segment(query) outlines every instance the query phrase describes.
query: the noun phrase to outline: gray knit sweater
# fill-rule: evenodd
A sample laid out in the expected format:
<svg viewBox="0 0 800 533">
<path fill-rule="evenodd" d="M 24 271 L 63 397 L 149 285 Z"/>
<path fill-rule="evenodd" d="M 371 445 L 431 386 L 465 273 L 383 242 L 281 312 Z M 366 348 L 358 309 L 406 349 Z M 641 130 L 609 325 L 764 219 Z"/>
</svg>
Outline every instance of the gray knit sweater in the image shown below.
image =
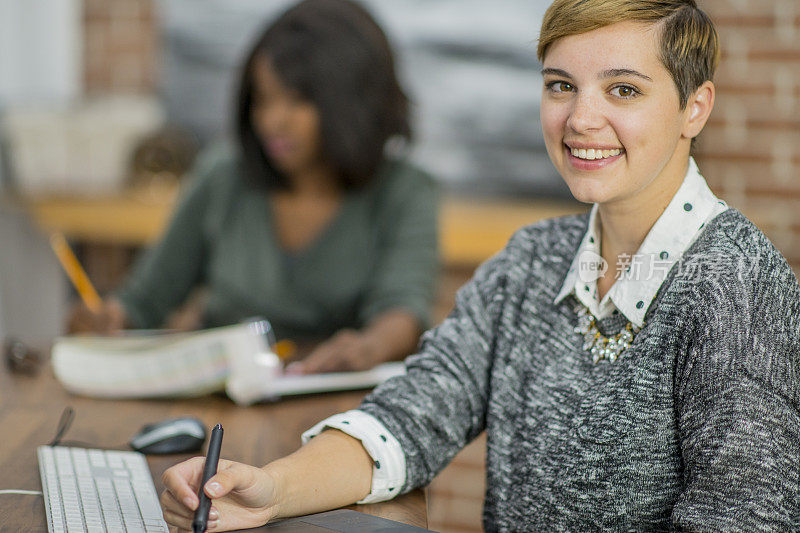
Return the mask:
<svg viewBox="0 0 800 533">
<path fill-rule="evenodd" d="M 553 304 L 586 229 L 587 215 L 545 221 L 519 230 L 503 251 L 480 267 L 472 280 L 459 291 L 454 312 L 438 327 L 425 334 L 419 354 L 408 359 L 408 375 L 386 382 L 365 399 L 361 409 L 377 417 L 400 442 L 408 465 L 404 491 L 429 483 L 461 448 L 486 429 L 488 446 L 484 525 L 487 531 L 785 531 L 797 529 L 800 521 L 800 286 L 783 257 L 757 228 L 734 209 L 715 217 L 670 273 L 650 307 L 631 348 L 614 363 L 594 363 L 582 347 L 582 336 L 572 330 L 577 325 L 574 297 Z M 620 315 L 600 323 L 605 334 L 616 334 L 626 320 Z"/>
</svg>

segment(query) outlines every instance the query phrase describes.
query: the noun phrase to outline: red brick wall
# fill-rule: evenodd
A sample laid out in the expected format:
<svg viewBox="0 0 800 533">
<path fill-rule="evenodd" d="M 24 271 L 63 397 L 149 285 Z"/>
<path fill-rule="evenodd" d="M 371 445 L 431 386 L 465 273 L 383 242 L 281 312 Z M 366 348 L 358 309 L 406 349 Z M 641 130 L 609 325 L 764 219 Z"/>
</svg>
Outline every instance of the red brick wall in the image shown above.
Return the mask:
<svg viewBox="0 0 800 533">
<path fill-rule="evenodd" d="M 84 0 L 84 81 L 86 94 L 97 94 L 120 93 L 149 94 L 156 90 L 159 46 L 154 0 Z"/>
<path fill-rule="evenodd" d="M 699 141 L 697 155 L 698 163 L 714 192 L 749 217 L 765 232 L 794 267 L 796 273 L 800 272 L 800 140 L 800 0 L 698 0 L 701 7 L 705 9 L 717 24 L 723 51 L 722 61 L 715 80 L 718 92 L 716 108 Z"/>
</svg>

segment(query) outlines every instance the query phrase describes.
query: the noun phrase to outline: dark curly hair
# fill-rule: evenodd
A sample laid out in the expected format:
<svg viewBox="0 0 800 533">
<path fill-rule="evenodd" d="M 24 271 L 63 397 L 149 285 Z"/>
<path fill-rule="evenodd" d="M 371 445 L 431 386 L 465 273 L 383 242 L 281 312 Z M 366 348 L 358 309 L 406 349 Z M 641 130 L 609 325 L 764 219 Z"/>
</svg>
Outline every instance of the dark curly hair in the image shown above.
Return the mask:
<svg viewBox="0 0 800 533">
<path fill-rule="evenodd" d="M 287 178 L 272 164 L 251 122 L 251 108 L 253 101 L 253 66 L 262 57 L 268 57 L 282 83 L 313 104 L 320 114 L 321 144 L 322 155 L 333 167 L 344 190 L 362 187 L 371 181 L 384 159 L 384 148 L 388 139 L 398 135 L 410 141 L 409 102 L 397 79 L 393 54 L 386 36 L 372 17 L 364 8 L 349 0 L 304 0 L 288 10 L 266 28 L 256 40 L 243 66 L 237 104 L 236 133 L 243 152 L 245 172 L 253 183 L 270 189 L 289 187 Z"/>
</svg>

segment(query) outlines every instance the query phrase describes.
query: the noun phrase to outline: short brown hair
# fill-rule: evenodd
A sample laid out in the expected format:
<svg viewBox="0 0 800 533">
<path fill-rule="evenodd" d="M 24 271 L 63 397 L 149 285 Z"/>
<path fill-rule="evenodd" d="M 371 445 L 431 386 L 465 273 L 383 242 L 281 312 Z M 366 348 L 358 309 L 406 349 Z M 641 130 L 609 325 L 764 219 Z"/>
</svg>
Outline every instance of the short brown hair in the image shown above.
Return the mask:
<svg viewBox="0 0 800 533">
<path fill-rule="evenodd" d="M 540 61 L 543 61 L 549 46 L 560 38 L 583 33 L 624 21 L 633 21 L 661 24 L 661 42 L 660 59 L 673 78 L 678 91 L 681 109 L 685 108 L 691 94 L 707 80 L 712 80 L 719 60 L 718 35 L 710 18 L 697 7 L 695 0 L 555 0 L 545 14 L 541 29 L 537 53 Z"/>
</svg>

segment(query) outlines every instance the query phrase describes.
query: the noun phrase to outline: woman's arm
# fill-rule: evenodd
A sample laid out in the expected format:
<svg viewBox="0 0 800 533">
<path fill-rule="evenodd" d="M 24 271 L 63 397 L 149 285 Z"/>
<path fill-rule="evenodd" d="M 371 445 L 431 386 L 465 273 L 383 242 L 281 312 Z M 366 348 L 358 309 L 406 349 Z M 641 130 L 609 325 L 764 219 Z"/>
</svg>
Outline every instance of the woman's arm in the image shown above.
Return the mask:
<svg viewBox="0 0 800 533">
<path fill-rule="evenodd" d="M 676 410 L 684 471 L 684 487 L 672 510 L 673 526 L 682 531 L 793 531 L 800 517 L 800 350 L 800 292 L 794 275 L 785 262 L 769 255 L 768 249 L 755 273 L 736 272 L 703 285 L 698 294 L 697 327 L 700 334 L 686 361 L 676 368 Z M 744 259 L 758 260 L 755 255 Z"/>
<path fill-rule="evenodd" d="M 194 287 L 203 280 L 208 260 L 208 239 L 206 233 L 211 202 L 215 196 L 219 196 L 219 185 L 235 177 L 226 175 L 229 171 L 222 157 L 213 153 L 204 157 L 176 208 L 165 232 L 158 243 L 146 252 L 136 263 L 131 275 L 115 295 L 124 309 L 127 321 L 135 328 L 154 328 L 161 327 L 169 313 L 182 303 Z"/>
<path fill-rule="evenodd" d="M 209 480 L 205 487 L 206 494 L 212 499 L 212 509 L 209 515 L 208 531 L 212 532 L 261 526 L 271 519 L 309 514 L 342 507 L 363 499 L 370 491 L 372 472 L 372 460 L 359 441 L 337 430 L 326 430 L 294 453 L 260 468 L 223 460 L 219 464 L 218 473 Z M 197 457 L 171 467 L 164 473 L 162 480 L 166 488 L 161 497 L 165 520 L 171 525 L 190 532 L 193 514 L 199 503 L 197 495 L 203 467 L 203 458 Z"/>
</svg>

